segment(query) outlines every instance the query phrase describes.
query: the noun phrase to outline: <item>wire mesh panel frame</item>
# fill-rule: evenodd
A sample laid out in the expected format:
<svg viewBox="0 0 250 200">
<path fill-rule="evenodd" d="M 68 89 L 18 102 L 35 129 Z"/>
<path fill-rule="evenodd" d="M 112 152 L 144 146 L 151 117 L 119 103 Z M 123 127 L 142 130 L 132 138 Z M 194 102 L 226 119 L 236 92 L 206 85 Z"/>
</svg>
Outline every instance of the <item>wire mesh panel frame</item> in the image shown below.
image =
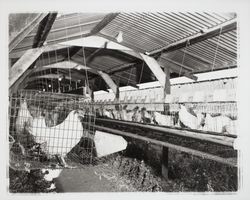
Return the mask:
<svg viewBox="0 0 250 200">
<path fill-rule="evenodd" d="M 9 131 L 10 166 L 16 169 L 22 170 L 26 168 L 34 169 L 41 168 L 55 168 L 72 167 L 81 168 L 85 164 L 91 164 L 94 162 L 96 154 L 94 140 L 94 133 L 95 115 L 93 106 L 87 99 L 80 95 L 64 94 L 44 92 L 31 90 L 22 90 L 17 93 L 9 95 Z"/>
</svg>

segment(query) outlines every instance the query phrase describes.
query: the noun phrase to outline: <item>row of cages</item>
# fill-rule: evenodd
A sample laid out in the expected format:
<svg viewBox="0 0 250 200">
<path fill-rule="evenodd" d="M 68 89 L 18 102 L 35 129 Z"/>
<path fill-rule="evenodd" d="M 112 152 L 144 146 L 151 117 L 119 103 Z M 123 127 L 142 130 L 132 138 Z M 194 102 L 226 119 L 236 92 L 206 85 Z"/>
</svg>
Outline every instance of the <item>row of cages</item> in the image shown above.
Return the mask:
<svg viewBox="0 0 250 200">
<path fill-rule="evenodd" d="M 29 90 L 22 90 L 15 94 L 11 94 L 9 98 L 9 125 L 10 159 L 11 165 L 17 168 L 24 168 L 27 164 L 34 168 L 41 168 L 41 166 L 53 166 L 61 160 L 62 167 L 65 162 L 63 158 L 67 157 L 67 161 L 74 165 L 83 164 L 92 164 L 97 158 L 97 150 L 95 140 L 95 136 L 96 132 L 94 128 L 95 124 L 97 118 L 105 118 L 142 123 L 159 125 L 217 132 L 225 132 L 236 135 L 237 109 L 237 102 L 207 102 L 193 103 L 187 102 L 183 104 L 177 103 L 134 103 L 114 101 L 103 103 L 93 102 L 81 95 L 45 92 Z"/>
<path fill-rule="evenodd" d="M 147 123 L 151 124 L 197 130 L 214 132 L 230 134 L 236 135 L 237 131 L 237 123 L 238 119 L 237 114 L 237 102 L 198 102 L 192 103 L 188 102 L 184 103 L 141 103 L 111 102 L 107 103 L 103 103 L 95 104 L 96 116 L 118 120 L 128 121 L 132 121 L 140 123 Z"/>
</svg>

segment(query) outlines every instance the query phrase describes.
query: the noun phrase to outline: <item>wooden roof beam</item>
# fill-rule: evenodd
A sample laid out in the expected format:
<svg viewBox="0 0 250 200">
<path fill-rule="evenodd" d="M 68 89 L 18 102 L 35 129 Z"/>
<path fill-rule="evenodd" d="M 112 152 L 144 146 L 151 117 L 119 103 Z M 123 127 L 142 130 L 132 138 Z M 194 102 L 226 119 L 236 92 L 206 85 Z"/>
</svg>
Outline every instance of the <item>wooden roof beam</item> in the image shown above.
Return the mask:
<svg viewBox="0 0 250 200">
<path fill-rule="evenodd" d="M 9 88 L 16 82 L 31 65 L 35 65 L 35 63 L 38 57 L 42 54 L 46 47 L 43 46 L 43 45 L 52 26 L 56 18 L 57 14 L 58 13 L 50 13 L 40 22 L 36 37 L 34 38 L 33 47 L 36 49 L 31 49 L 27 50 L 23 56 L 14 64 L 10 71 L 9 80 Z"/>
<path fill-rule="evenodd" d="M 121 49 L 121 51 L 137 58 L 141 60 L 143 60 L 142 55 L 143 55 L 145 54 L 141 54 L 134 51 L 133 50 L 129 51 L 125 50 L 127 51 L 122 51 Z M 184 73 L 182 73 L 182 75 L 193 80 L 197 80 L 198 78 L 198 77 L 185 70 L 184 69 Z M 180 72 L 177 70 L 180 69 L 180 66 L 173 64 L 174 65 L 170 65 L 171 70 L 176 73 Z M 158 60 L 159 65 L 162 65 L 160 66 L 165 67 L 165 60 L 164 62 L 160 60 Z M 167 60 L 166 62 L 168 62 Z"/>
<path fill-rule="evenodd" d="M 9 52 L 10 52 L 25 38 L 37 25 L 38 24 L 49 14 L 47 13 L 43 13 L 39 14 L 26 26 L 17 34 L 17 36 L 12 39 L 9 44 Z"/>
<path fill-rule="evenodd" d="M 22 76 L 25 75 L 24 79 L 23 77 L 22 79 L 24 80 L 29 74 L 33 72 L 33 70 L 29 70 L 28 72 L 30 73 L 24 73 L 38 58 L 45 50 L 50 51 L 51 51 L 56 48 L 58 48 L 58 45 L 53 45 L 51 46 L 44 46 L 37 48 L 31 49 L 26 51 L 24 55 L 12 66 L 9 72 L 9 88 L 11 88 L 16 81 Z"/>
<path fill-rule="evenodd" d="M 90 35 L 94 35 L 97 34 L 106 26 L 114 19 L 120 14 L 118 13 L 109 13 L 111 14 L 107 14 L 95 27 L 91 30 Z"/>
<path fill-rule="evenodd" d="M 147 53 L 147 55 L 153 56 L 157 56 L 160 52 L 160 54 L 166 52 L 174 51 L 183 48 L 185 48 L 188 42 L 188 45 L 192 45 L 196 43 L 201 42 L 210 38 L 218 36 L 218 35 L 226 33 L 233 30 L 236 30 L 237 26 L 237 22 L 235 18 L 233 19 L 228 21 L 212 28 L 208 30 L 204 33 L 202 33 L 202 31 L 199 33 L 183 39 L 173 43 L 164 47 Z"/>
<path fill-rule="evenodd" d="M 118 90 L 117 89 L 118 87 L 109 75 L 101 71 L 98 71 L 98 73 L 109 87 L 114 93 L 115 94 L 116 94 Z"/>
<path fill-rule="evenodd" d="M 51 13 L 45 17 L 40 23 L 38 28 L 36 36 L 35 35 L 34 40 L 32 48 L 40 47 L 43 46 L 44 43 L 48 35 L 55 20 L 57 15 L 57 13 Z"/>
<path fill-rule="evenodd" d="M 22 75 L 37 59 L 42 53 L 43 52 L 45 47 L 40 47 L 42 48 L 38 48 L 27 50 L 23 56 L 14 64 L 10 70 L 9 77 L 9 87 L 11 87 Z"/>
<path fill-rule="evenodd" d="M 164 72 L 158 62 L 152 57 L 148 56 L 144 54 L 140 54 L 141 56 L 144 60 L 148 66 L 159 82 L 160 82 L 161 86 L 165 87 L 166 80 L 166 76 Z"/>
<path fill-rule="evenodd" d="M 106 73 L 111 74 L 118 72 L 123 70 L 128 69 L 132 67 L 137 63 L 135 62 L 131 62 L 133 63 L 126 63 L 119 66 L 115 67 L 111 69 L 105 70 Z"/>
</svg>

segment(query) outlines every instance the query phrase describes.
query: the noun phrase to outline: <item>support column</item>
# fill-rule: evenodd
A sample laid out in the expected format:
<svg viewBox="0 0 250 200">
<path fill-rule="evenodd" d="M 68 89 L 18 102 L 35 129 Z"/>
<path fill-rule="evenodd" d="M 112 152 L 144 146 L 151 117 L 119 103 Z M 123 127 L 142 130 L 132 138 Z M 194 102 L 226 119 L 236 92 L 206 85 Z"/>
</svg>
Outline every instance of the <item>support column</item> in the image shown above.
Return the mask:
<svg viewBox="0 0 250 200">
<path fill-rule="evenodd" d="M 164 113 L 165 115 L 168 114 L 170 107 L 169 109 L 169 104 L 167 104 L 165 103 L 167 96 L 167 94 L 170 94 L 171 92 L 170 76 L 170 69 L 166 66 L 165 65 L 164 70 L 166 77 L 165 81 L 164 94 Z"/>
<path fill-rule="evenodd" d="M 164 95 L 164 114 L 168 114 L 169 110 L 169 104 L 166 104 L 165 102 L 167 95 L 171 93 L 170 75 L 170 70 L 166 65 L 164 68 L 165 78 Z M 168 158 L 169 148 L 163 146 L 162 149 L 161 167 L 161 172 L 163 177 L 167 180 L 168 178 Z"/>
<path fill-rule="evenodd" d="M 116 110 L 120 110 L 120 95 L 119 86 L 117 86 L 117 89 L 115 95 L 115 103 L 116 101 L 115 108 Z"/>
<path fill-rule="evenodd" d="M 168 170 L 169 172 L 168 167 L 168 160 L 169 148 L 163 146 L 162 149 L 162 155 L 161 164 L 162 168 L 161 166 L 161 171 L 163 178 L 165 178 L 167 181 L 168 177 Z"/>
</svg>

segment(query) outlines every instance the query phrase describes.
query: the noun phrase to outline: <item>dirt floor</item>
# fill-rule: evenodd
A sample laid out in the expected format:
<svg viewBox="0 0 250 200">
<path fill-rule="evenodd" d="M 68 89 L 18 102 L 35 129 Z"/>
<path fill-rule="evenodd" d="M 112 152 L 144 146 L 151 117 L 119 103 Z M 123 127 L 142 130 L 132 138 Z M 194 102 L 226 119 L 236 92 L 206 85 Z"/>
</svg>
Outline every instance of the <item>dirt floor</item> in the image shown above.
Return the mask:
<svg viewBox="0 0 250 200">
<path fill-rule="evenodd" d="M 202 192 L 207 191 L 214 192 L 237 191 L 238 187 L 238 183 L 237 168 L 231 167 L 211 161 L 196 157 L 173 150 L 169 150 L 169 178 L 167 181 L 162 178 L 160 172 L 159 148 L 141 143 L 136 143 L 136 148 L 129 147 L 127 151 L 118 153 L 98 159 L 91 165 L 83 165 L 81 169 L 64 169 L 57 178 L 52 181 L 46 181 L 41 170 L 32 170 L 31 172 L 10 170 L 9 173 L 10 180 L 9 191 L 13 193 L 19 193 L 26 192 L 30 193 L 49 192 L 134 192 L 138 191 L 157 192 L 185 192 L 189 191 L 196 192 Z M 150 153 L 145 152 L 143 145 L 150 149 Z M 49 189 L 52 183 L 55 183 L 56 189 Z"/>
<path fill-rule="evenodd" d="M 105 177 L 96 173 L 95 169 L 90 166 L 83 169 L 65 169 L 60 173 L 59 177 L 55 179 L 56 189 L 57 187 L 57 192 L 108 192 L 113 190 L 113 187 L 110 181 Z"/>
</svg>

